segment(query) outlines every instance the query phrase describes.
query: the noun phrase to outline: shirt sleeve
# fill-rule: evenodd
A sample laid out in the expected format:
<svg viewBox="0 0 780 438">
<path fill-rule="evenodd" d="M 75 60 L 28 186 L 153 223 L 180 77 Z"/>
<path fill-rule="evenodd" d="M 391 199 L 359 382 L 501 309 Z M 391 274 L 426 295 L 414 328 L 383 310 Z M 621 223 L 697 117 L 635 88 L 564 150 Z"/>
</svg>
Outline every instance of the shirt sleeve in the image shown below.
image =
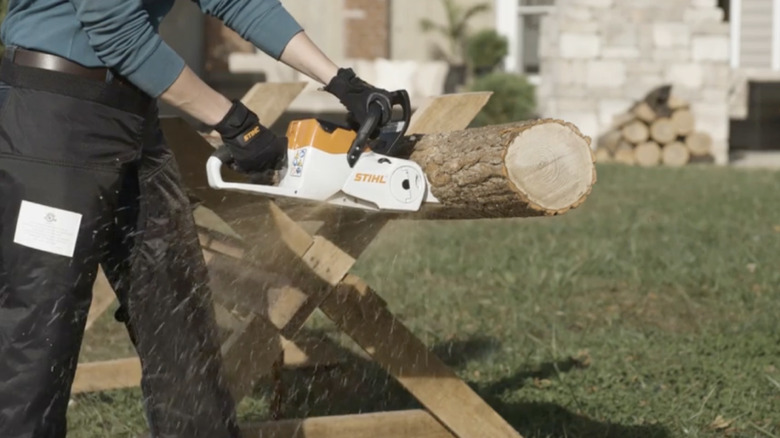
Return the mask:
<svg viewBox="0 0 780 438">
<path fill-rule="evenodd" d="M 220 20 L 228 27 L 267 54 L 278 60 L 289 42 L 296 34 L 303 30 L 301 26 L 282 5 L 280 0 L 193 0 L 203 12 Z"/>
<path fill-rule="evenodd" d="M 143 8 L 141 0 L 69 0 L 75 7 L 77 16 L 89 38 L 89 42 L 99 59 L 151 96 L 156 98 L 169 88 L 185 67 L 185 60 L 163 41 L 152 25 L 147 11 Z"/>
</svg>

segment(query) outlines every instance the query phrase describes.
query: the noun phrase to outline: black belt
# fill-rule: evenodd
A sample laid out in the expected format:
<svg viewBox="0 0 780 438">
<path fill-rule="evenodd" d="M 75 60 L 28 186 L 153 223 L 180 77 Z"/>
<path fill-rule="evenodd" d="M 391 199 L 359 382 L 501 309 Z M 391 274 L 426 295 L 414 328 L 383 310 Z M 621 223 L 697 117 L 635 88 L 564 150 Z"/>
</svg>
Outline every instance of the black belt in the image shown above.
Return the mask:
<svg viewBox="0 0 780 438">
<path fill-rule="evenodd" d="M 86 67 L 62 57 L 48 53 L 25 49 L 16 47 L 13 51 L 11 62 L 20 66 L 37 68 L 52 71 L 69 74 L 90 79 L 104 82 L 111 78 L 113 82 L 133 87 L 133 85 L 121 77 L 114 75 L 110 75 L 110 69 L 103 67 Z"/>
<path fill-rule="evenodd" d="M 112 74 L 111 70 L 104 67 L 90 68 L 55 55 L 12 46 L 6 49 L 0 69 L 0 80 L 13 86 L 42 90 L 94 101 L 102 103 L 141 115 L 147 115 L 155 100 L 122 77 Z"/>
</svg>

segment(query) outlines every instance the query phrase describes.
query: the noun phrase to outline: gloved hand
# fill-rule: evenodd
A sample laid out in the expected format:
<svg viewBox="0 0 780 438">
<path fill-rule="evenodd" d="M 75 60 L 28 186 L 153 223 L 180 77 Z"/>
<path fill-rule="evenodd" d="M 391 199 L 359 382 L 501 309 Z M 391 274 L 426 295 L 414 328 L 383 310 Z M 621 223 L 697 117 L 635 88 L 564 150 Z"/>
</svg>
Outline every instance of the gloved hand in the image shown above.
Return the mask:
<svg viewBox="0 0 780 438">
<path fill-rule="evenodd" d="M 380 122 L 380 126 L 384 125 L 389 122 L 392 114 L 391 92 L 375 87 L 367 83 L 358 77 L 352 69 L 348 69 L 340 68 L 337 74 L 323 89 L 335 96 L 349 110 L 348 120 L 356 128 L 363 125 L 368 114 L 369 103 L 376 102 L 382 106 L 383 118 Z"/>
<path fill-rule="evenodd" d="M 257 115 L 236 99 L 224 118 L 214 128 L 221 136 L 226 150 L 222 150 L 219 155 L 224 157 L 226 151 L 231 160 L 231 166 L 241 172 L 248 174 L 257 174 L 269 170 L 277 168 L 287 156 L 287 138 L 277 136 L 266 127 L 261 124 Z"/>
</svg>

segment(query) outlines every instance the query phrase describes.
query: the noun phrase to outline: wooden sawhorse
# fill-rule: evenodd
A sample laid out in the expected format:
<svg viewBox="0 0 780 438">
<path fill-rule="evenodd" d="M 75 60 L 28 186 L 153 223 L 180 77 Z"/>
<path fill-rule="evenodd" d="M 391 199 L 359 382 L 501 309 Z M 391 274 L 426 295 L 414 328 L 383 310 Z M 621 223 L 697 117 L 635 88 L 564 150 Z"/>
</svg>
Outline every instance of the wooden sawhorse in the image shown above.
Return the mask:
<svg viewBox="0 0 780 438">
<path fill-rule="evenodd" d="M 418 410 L 274 421 L 244 426 L 245 437 L 304 437 L 309 438 L 354 437 L 521 437 L 518 433 L 414 335 L 389 311 L 381 297 L 362 280 L 350 273 L 358 257 L 393 215 L 271 202 L 258 197 L 210 190 L 205 181 L 205 161 L 214 147 L 181 119 L 164 119 L 164 131 L 179 160 L 186 186 L 204 203 L 196 214 L 201 231 L 201 239 L 212 277 L 220 324 L 231 332 L 222 349 L 234 397 L 239 401 L 248 395 L 260 378 L 272 372 L 284 350 L 286 340 L 293 340 L 317 308 L 363 349 L 368 356 L 397 380 L 425 409 Z M 416 111 L 409 134 L 421 134 L 464 129 L 487 102 L 489 93 L 441 96 Z"/>
<path fill-rule="evenodd" d="M 280 351 L 278 337 L 293 339 L 314 311 L 319 309 L 424 406 L 425 410 L 380 413 L 269 422 L 244 427 L 247 437 L 390 437 L 426 436 L 435 437 L 520 437 L 518 433 L 416 337 L 389 311 L 381 297 L 362 280 L 349 273 L 356 260 L 392 215 L 370 213 L 265 201 L 226 200 L 233 195 L 203 190 L 203 175 L 187 174 L 185 178 L 189 187 L 245 241 L 244 256 L 239 260 L 221 257 L 219 262 L 211 265 L 215 272 L 223 270 L 239 282 L 255 279 L 254 284 L 280 290 L 270 312 L 267 299 L 258 307 L 250 299 L 236 304 L 235 310 L 267 315 L 272 324 L 262 323 L 235 334 L 235 343 L 251 344 L 243 338 L 255 339 L 257 351 L 252 358 L 238 359 L 229 353 L 225 356 L 230 376 L 243 375 L 249 380 L 234 383 L 234 393 L 240 396 L 257 377 L 268 373 L 276 354 Z M 417 111 L 410 127 L 409 134 L 424 134 L 465 128 L 488 100 L 490 94 L 465 94 L 439 97 Z M 208 153 L 213 150 L 178 120 L 167 120 L 166 128 L 171 144 L 179 146 L 182 153 L 196 149 Z M 232 204 L 228 208 L 220 207 L 222 203 Z"/>
</svg>

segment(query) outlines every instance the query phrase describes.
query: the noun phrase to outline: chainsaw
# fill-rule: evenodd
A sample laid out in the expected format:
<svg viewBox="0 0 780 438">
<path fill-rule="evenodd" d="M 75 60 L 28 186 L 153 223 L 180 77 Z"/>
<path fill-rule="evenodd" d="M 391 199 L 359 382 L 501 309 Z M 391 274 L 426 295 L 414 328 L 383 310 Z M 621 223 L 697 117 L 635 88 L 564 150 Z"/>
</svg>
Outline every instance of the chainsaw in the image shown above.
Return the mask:
<svg viewBox="0 0 780 438">
<path fill-rule="evenodd" d="M 287 129 L 288 147 L 286 161 L 279 171 L 278 181 L 274 184 L 259 184 L 224 181 L 221 170 L 227 159 L 220 149 L 207 160 L 207 177 L 210 188 L 256 194 L 272 198 L 286 198 L 327 203 L 343 207 L 377 211 L 396 211 L 401 212 L 418 211 L 424 202 L 438 202 L 430 191 L 429 183 L 421 167 L 416 163 L 396 156 L 401 152 L 399 142 L 408 129 L 411 113 L 409 97 L 405 89 L 392 93 L 391 107 L 401 106 L 400 120 L 384 114 L 381 104 L 371 102 L 365 123 L 355 130 L 345 126 L 315 118 L 292 121 Z M 382 119 L 389 121 L 380 126 Z"/>
</svg>

